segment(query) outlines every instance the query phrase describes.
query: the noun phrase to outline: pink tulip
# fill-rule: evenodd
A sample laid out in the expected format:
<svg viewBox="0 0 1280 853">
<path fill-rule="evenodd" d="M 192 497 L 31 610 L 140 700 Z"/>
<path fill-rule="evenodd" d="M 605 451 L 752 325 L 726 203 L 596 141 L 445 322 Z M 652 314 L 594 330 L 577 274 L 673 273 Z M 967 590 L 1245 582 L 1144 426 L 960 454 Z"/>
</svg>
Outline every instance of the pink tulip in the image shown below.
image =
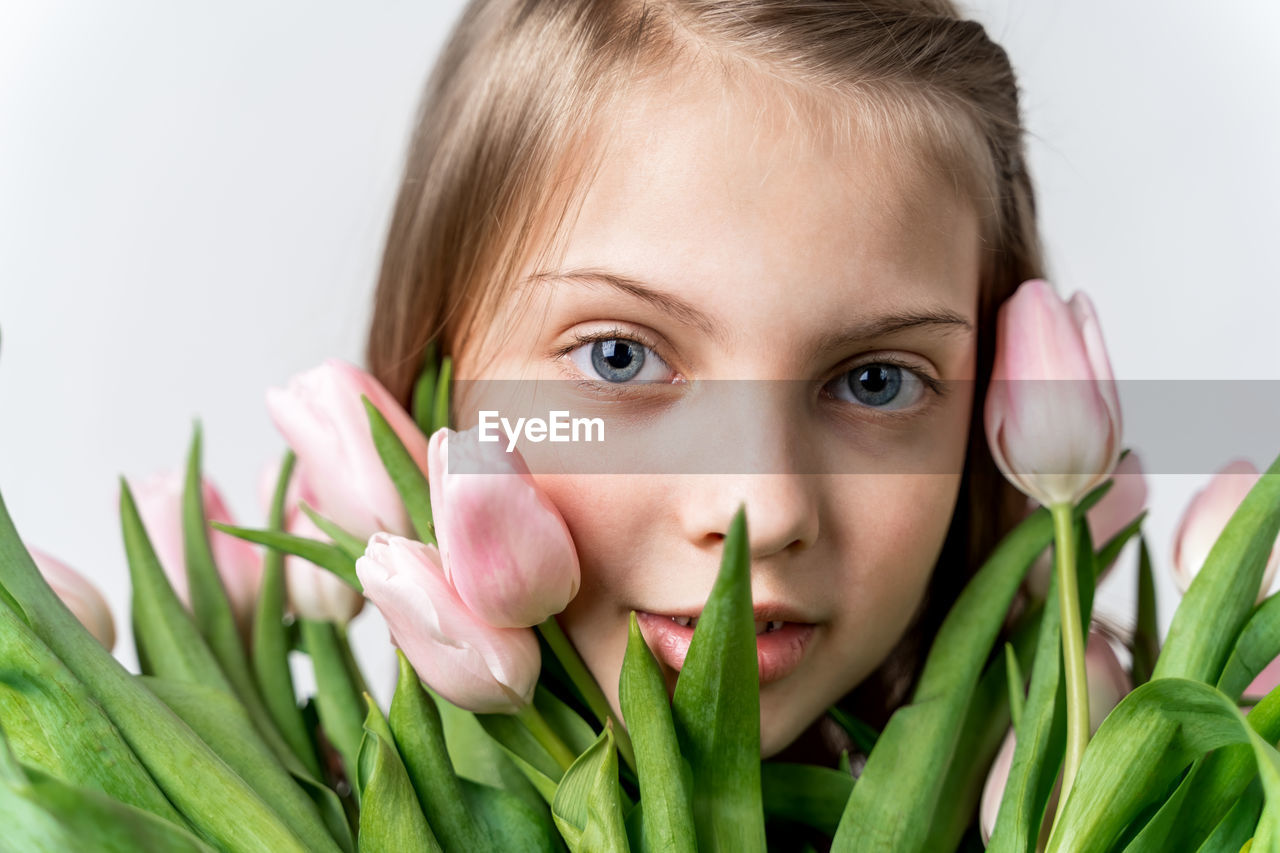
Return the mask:
<svg viewBox="0 0 1280 853">
<path fill-rule="evenodd" d="M 477 427 L 461 433 L 442 427 L 430 438 L 428 466 L 433 517 L 446 577 L 472 612 L 491 625 L 512 628 L 532 626 L 563 610 L 578 592 L 581 567 L 565 521 L 546 494 L 537 485 L 519 451 L 507 452 L 500 443 L 481 443 Z"/>
<path fill-rule="evenodd" d="M 287 608 L 301 618 L 345 624 L 358 615 L 364 606 L 365 599 L 359 592 L 330 572 L 300 557 L 286 554 L 284 561 L 284 572 Z M 314 508 L 314 498 L 300 464 L 295 466 L 285 498 L 284 529 L 291 534 L 328 543 L 332 540 L 300 509 L 299 502 L 304 501 Z M 265 510 L 269 510 L 280 468 L 278 461 L 265 467 L 259 479 L 259 493 Z"/>
<path fill-rule="evenodd" d="M 1044 506 L 1074 502 L 1111 475 L 1121 451 L 1122 421 L 1117 390 L 1093 305 L 1086 295 L 1078 292 L 1067 304 L 1061 301 L 1047 282 L 1037 279 L 1024 282 L 999 311 L 995 360 L 984 413 L 987 438 L 996 465 L 1014 486 Z"/>
<path fill-rule="evenodd" d="M 272 419 L 297 456 L 317 500 L 313 508 L 362 540 L 379 531 L 387 531 L 412 536 L 413 530 L 408 514 L 375 448 L 362 398 L 363 394 L 381 412 L 417 464 L 425 470 L 427 462 L 427 441 L 409 415 L 375 378 L 356 367 L 333 358 L 318 367 L 291 378 L 287 389 L 268 389 L 267 403 Z"/>
<path fill-rule="evenodd" d="M 526 628 L 501 628 L 490 625 L 469 610 L 445 577 L 438 550 L 431 545 L 385 533 L 377 533 L 370 539 L 364 556 L 357 559 L 356 570 L 367 598 L 379 608 L 390 630 L 393 643 L 402 650 L 420 677 L 451 703 L 477 713 L 515 713 L 531 703 L 540 668 L 540 650 L 533 630 Z"/>
<path fill-rule="evenodd" d="M 114 647 L 116 638 L 113 618 L 108 605 L 98 589 L 84 576 L 55 558 L 38 550 L 29 548 L 30 555 L 47 583 L 83 626 L 110 652 Z"/>
<path fill-rule="evenodd" d="M 189 608 L 190 604 L 182 519 L 182 505 L 185 476 L 183 472 L 170 469 L 130 485 L 142 521 L 158 558 L 178 598 Z M 242 634 L 246 634 L 252 623 L 262 572 L 261 556 L 257 547 L 246 541 L 209 528 L 210 542 L 216 567 Z M 207 477 L 201 485 L 206 520 L 232 525 L 236 524 L 216 487 Z"/>
<path fill-rule="evenodd" d="M 1173 578 L 1180 592 L 1185 593 L 1204 564 L 1213 546 L 1225 528 L 1230 518 L 1260 476 L 1258 469 L 1246 460 L 1239 459 L 1231 462 L 1214 475 L 1207 486 L 1196 494 L 1185 510 L 1175 533 L 1172 564 Z M 1257 598 L 1259 602 L 1267 596 L 1280 559 L 1280 551 L 1273 547 L 1264 572 Z"/>
<path fill-rule="evenodd" d="M 1112 477 L 1114 483 L 1104 496 L 1085 514 L 1095 549 L 1100 547 L 1131 523 L 1146 506 L 1148 495 L 1147 484 L 1137 452 L 1131 451 L 1119 461 Z M 1047 594 L 1052 567 L 1053 551 L 1051 547 L 1040 554 L 1027 575 L 1026 586 L 1036 598 L 1043 599 Z M 1099 566 L 1098 584 L 1102 581 L 1114 564 L 1114 560 L 1105 566 Z M 1034 500 L 1028 499 L 1028 513 L 1040 506 Z"/>
<path fill-rule="evenodd" d="M 1132 684 L 1105 633 L 1099 630 L 1090 630 L 1085 657 L 1090 709 L 1090 732 L 1095 733 L 1107 715 L 1132 690 Z M 983 844 L 988 843 L 993 832 L 1011 767 L 1016 745 L 1015 731 L 1010 728 L 988 773 L 980 800 L 979 823 Z M 1061 778 L 1060 773 L 1048 803 L 1046 817 L 1037 849 L 1043 850 L 1048 839 L 1048 833 L 1060 794 Z"/>
</svg>

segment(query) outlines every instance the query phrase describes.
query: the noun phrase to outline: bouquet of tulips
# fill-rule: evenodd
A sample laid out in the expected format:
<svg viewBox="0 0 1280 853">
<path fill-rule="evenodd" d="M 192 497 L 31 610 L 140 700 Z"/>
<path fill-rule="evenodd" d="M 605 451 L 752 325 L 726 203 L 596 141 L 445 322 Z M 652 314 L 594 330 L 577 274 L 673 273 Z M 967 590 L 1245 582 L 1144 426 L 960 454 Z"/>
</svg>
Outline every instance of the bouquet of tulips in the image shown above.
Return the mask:
<svg viewBox="0 0 1280 853">
<path fill-rule="evenodd" d="M 109 851 L 710 850 L 822 849 L 864 851 L 1201 851 L 1280 850 L 1280 690 L 1270 691 L 1268 665 L 1280 655 L 1280 596 L 1267 597 L 1280 529 L 1280 458 L 1263 474 L 1241 462 L 1224 469 L 1186 511 L 1173 558 L 1183 597 L 1162 648 L 1158 645 L 1152 571 L 1143 529 L 1145 490 L 1135 452 L 1123 451 L 1119 402 L 1093 308 L 1082 294 L 1063 304 L 1043 281 L 1027 282 L 1001 310 L 995 368 L 985 413 L 988 439 L 1000 470 L 1037 505 L 1001 542 L 949 609 L 909 700 L 880 732 L 834 708 L 831 714 L 868 755 L 856 777 L 847 754 L 838 768 L 760 760 L 760 706 L 745 513 L 740 509 L 724 542 L 719 573 L 671 697 L 633 616 L 619 687 L 622 724 L 554 618 L 578 592 L 579 563 L 565 524 L 518 454 L 448 428 L 450 362 L 429 353 L 409 413 L 362 370 L 333 360 L 267 395 L 272 416 L 291 447 L 269 483 L 266 526 L 237 527 L 201 470 L 201 434 L 197 427 L 184 473 L 120 487 L 121 526 L 131 575 L 133 629 L 141 672 L 132 674 L 112 658 L 113 624 L 100 595 L 77 573 L 23 544 L 0 501 L 0 849 Z M 371 696 L 348 643 L 347 624 L 368 601 L 386 618 L 399 667 L 394 696 L 384 709 Z M 1137 626 L 1122 636 L 1091 617 L 1097 583 L 1131 540 L 1139 540 Z M 298 697 L 289 660 L 300 652 L 314 672 L 315 694 Z M 1031 602 L 1009 623 L 1010 606 L 1024 585 Z"/>
</svg>

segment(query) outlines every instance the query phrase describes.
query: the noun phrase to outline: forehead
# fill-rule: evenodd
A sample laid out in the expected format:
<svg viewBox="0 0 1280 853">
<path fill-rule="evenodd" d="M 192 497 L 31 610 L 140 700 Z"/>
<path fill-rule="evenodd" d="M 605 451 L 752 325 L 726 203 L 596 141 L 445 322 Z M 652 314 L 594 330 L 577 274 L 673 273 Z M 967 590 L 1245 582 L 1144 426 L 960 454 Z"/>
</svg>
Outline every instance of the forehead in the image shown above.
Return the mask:
<svg viewBox="0 0 1280 853">
<path fill-rule="evenodd" d="M 760 88 L 732 88 L 698 75 L 678 85 L 657 84 L 644 88 L 619 109 L 607 135 L 599 168 L 588 180 L 577 217 L 568 223 L 558 245 L 559 269 L 600 266 L 680 289 L 742 299 L 767 290 L 894 303 L 939 296 L 957 310 L 970 315 L 975 302 L 979 235 L 976 213 L 957 188 L 910 146 L 888 142 L 891 134 L 864 132 L 873 110 L 840 113 L 833 103 L 819 122 L 820 106 Z"/>
</svg>

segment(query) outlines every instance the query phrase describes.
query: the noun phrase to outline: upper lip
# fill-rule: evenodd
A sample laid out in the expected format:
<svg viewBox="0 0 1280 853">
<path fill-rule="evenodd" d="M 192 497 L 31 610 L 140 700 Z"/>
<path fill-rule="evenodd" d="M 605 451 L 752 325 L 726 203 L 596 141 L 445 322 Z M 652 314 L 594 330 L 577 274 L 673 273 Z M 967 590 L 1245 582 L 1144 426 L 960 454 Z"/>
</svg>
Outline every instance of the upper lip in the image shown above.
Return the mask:
<svg viewBox="0 0 1280 853">
<path fill-rule="evenodd" d="M 757 622 L 788 622 L 802 624 L 813 624 L 811 620 L 794 608 L 780 603 L 763 602 L 753 605 L 753 620 Z M 653 614 L 668 617 L 701 617 L 705 606 L 698 607 L 681 607 L 666 609 L 645 611 Z"/>
</svg>

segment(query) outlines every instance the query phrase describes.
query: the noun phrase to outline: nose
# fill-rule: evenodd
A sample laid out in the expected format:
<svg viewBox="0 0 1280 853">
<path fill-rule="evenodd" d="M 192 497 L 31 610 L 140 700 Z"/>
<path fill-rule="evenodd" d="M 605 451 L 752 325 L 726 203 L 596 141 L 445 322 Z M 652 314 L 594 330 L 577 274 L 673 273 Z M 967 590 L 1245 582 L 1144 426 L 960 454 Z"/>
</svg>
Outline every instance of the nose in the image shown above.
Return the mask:
<svg viewBox="0 0 1280 853">
<path fill-rule="evenodd" d="M 798 553 L 812 546 L 817 539 L 819 524 L 819 511 L 817 495 L 817 476 L 789 473 L 770 473 L 746 475 L 716 474 L 692 475 L 698 486 L 687 490 L 681 515 L 686 539 L 699 547 L 712 547 L 725 540 L 732 520 L 739 507 L 745 504 L 749 553 L 752 562 L 783 553 Z"/>
</svg>

